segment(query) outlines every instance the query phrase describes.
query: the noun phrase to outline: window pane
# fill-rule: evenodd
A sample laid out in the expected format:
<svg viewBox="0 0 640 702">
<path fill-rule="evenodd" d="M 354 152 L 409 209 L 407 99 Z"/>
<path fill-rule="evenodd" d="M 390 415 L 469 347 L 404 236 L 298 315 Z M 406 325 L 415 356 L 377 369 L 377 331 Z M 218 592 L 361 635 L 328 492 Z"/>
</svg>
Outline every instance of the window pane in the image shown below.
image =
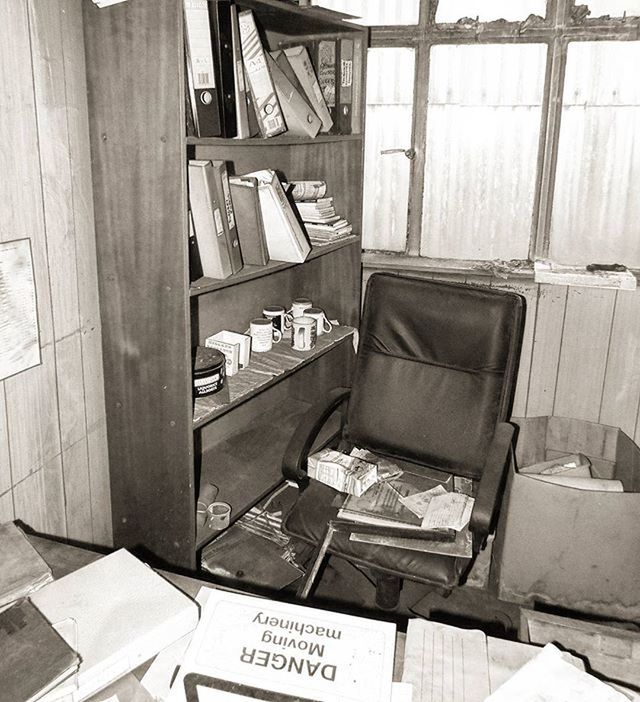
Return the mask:
<svg viewBox="0 0 640 702">
<path fill-rule="evenodd" d="M 442 258 L 473 259 L 526 259 L 528 255 L 536 177 L 546 54 L 546 45 L 530 45 L 436 46 L 432 48 L 428 105 L 421 255 Z"/>
<path fill-rule="evenodd" d="M 489 21 L 504 19 L 510 21 L 518 21 L 525 20 L 531 13 L 542 17 L 546 16 L 546 0 L 440 0 L 437 7 L 436 16 L 436 23 L 454 23 L 464 17 L 475 19 L 477 16 L 480 21 Z"/>
<path fill-rule="evenodd" d="M 565 263 L 617 262 L 636 267 L 640 266 L 640 83 L 637 72 L 640 65 L 640 42 L 582 42 L 569 44 L 551 230 L 551 259 Z"/>
<path fill-rule="evenodd" d="M 368 25 L 406 25 L 417 24 L 419 20 L 419 0 L 403 0 L 394 2 L 389 0 L 312 0 L 312 4 L 356 16 L 363 19 L 357 23 Z"/>
<path fill-rule="evenodd" d="M 385 149 L 410 149 L 412 128 L 415 54 L 413 49 L 403 48 L 377 48 L 368 50 L 367 65 L 367 79 L 363 216 L 363 248 L 393 251 L 404 251 L 407 237 L 407 216 L 410 172 L 410 160 L 401 152 L 381 154 Z"/>
<path fill-rule="evenodd" d="M 595 18 L 607 15 L 614 17 L 622 17 L 626 11 L 626 16 L 640 16 L 640 0 L 588 0 L 587 4 L 590 10 L 589 18 Z"/>
</svg>

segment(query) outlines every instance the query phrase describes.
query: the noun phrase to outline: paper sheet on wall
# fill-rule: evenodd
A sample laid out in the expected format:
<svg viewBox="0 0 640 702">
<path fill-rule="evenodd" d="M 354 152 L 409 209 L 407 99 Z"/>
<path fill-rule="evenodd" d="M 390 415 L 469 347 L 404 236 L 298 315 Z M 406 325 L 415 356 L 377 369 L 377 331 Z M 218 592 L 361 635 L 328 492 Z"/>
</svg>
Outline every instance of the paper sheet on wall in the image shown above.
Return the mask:
<svg viewBox="0 0 640 702">
<path fill-rule="evenodd" d="M 0 380 L 1 380 L 41 363 L 40 354 L 36 299 L 30 240 L 22 239 L 0 243 Z"/>
<path fill-rule="evenodd" d="M 411 619 L 408 624 L 406 639 L 402 682 L 413 684 L 413 702 L 483 702 L 490 692 L 487 647 L 486 637 L 483 632 L 476 630 L 465 630 L 421 619 Z"/>
</svg>

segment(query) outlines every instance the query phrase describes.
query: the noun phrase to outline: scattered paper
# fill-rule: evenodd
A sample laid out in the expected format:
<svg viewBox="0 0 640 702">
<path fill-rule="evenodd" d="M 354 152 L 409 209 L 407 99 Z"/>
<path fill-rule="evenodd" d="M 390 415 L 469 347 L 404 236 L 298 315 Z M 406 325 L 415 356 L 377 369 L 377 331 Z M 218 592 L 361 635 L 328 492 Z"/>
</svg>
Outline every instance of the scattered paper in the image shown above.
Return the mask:
<svg viewBox="0 0 640 702">
<path fill-rule="evenodd" d="M 34 276 L 30 239 L 21 239 L 0 243 L 0 380 L 37 365 L 41 362 Z"/>
<path fill-rule="evenodd" d="M 155 699 L 164 700 L 169 696 L 170 687 L 175 671 L 181 664 L 187 648 L 193 636 L 193 632 L 190 632 L 160 652 L 155 658 L 141 680 L 142 685 Z M 212 589 L 203 585 L 195 597 L 196 601 L 202 610 L 207 601 Z"/>
<path fill-rule="evenodd" d="M 454 476 L 454 492 L 463 494 L 473 497 L 473 488 L 474 487 L 473 480 L 462 476 Z"/>
<path fill-rule="evenodd" d="M 430 501 L 421 525 L 422 529 L 450 528 L 459 531 L 469 522 L 474 502 L 474 499 L 466 495 L 455 493 L 446 493 L 446 494 L 434 497 Z"/>
<path fill-rule="evenodd" d="M 418 517 L 423 518 L 426 514 L 430 503 L 433 498 L 438 496 L 447 494 L 446 490 L 441 484 L 435 487 L 425 491 L 399 498 L 400 502 Z"/>
<path fill-rule="evenodd" d="M 455 627 L 420 619 L 413 619 L 408 622 L 402 678 L 402 683 L 410 683 L 413 687 L 413 702 L 482 702 L 489 696 L 489 673 L 486 637 L 483 632 L 476 630 L 465 630 Z"/>
<path fill-rule="evenodd" d="M 413 689 L 412 684 L 400 682 L 393 682 L 391 692 L 391 702 L 412 702 Z"/>
<path fill-rule="evenodd" d="M 626 702 L 626 697 L 593 676 L 577 668 L 565 660 L 561 651 L 552 644 L 547 644 L 538 655 L 521 668 L 489 697 L 486 702 L 548 702 L 565 702 L 569 700 L 580 700 L 580 702 Z"/>
</svg>

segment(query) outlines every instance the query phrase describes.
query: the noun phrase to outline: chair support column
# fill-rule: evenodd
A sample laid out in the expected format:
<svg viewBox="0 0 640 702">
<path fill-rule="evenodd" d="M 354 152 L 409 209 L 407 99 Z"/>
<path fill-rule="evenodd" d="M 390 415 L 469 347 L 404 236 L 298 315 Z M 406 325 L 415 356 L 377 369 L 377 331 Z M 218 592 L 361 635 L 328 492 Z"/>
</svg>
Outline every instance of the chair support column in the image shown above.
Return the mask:
<svg viewBox="0 0 640 702">
<path fill-rule="evenodd" d="M 399 602 L 401 586 L 401 581 L 400 577 L 386 574 L 377 574 L 376 581 L 376 597 L 375 602 L 377 607 L 386 610 L 392 610 L 396 608 Z"/>
</svg>

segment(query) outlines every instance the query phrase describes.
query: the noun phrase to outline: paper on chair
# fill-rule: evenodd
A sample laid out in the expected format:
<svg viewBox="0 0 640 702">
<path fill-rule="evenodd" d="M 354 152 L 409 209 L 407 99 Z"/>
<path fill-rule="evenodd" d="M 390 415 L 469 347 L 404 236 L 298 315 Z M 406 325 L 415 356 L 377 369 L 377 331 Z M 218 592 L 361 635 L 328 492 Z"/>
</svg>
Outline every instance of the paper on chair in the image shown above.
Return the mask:
<svg viewBox="0 0 640 702">
<path fill-rule="evenodd" d="M 406 639 L 402 681 L 414 685 L 413 702 L 482 702 L 490 695 L 488 662 L 486 637 L 483 632 L 476 630 L 465 630 L 438 623 L 420 619 L 411 619 L 408 624 Z"/>
<path fill-rule="evenodd" d="M 458 493 L 446 493 L 446 494 L 434 497 L 429 504 L 421 525 L 423 529 L 446 528 L 450 528 L 460 531 L 469 522 L 474 502 L 474 499 L 466 495 Z"/>
<path fill-rule="evenodd" d="M 622 694 L 591 675 L 579 669 L 566 660 L 563 653 L 552 644 L 547 644 L 536 657 L 527 663 L 488 698 L 486 702 L 514 702 L 565 702 L 569 700 L 578 700 L 582 702 L 624 702 L 628 699 Z"/>
<path fill-rule="evenodd" d="M 433 497 L 447 494 L 446 489 L 441 485 L 422 492 L 399 498 L 400 502 L 418 517 L 424 517 L 426 514 L 430 503 Z"/>
</svg>

